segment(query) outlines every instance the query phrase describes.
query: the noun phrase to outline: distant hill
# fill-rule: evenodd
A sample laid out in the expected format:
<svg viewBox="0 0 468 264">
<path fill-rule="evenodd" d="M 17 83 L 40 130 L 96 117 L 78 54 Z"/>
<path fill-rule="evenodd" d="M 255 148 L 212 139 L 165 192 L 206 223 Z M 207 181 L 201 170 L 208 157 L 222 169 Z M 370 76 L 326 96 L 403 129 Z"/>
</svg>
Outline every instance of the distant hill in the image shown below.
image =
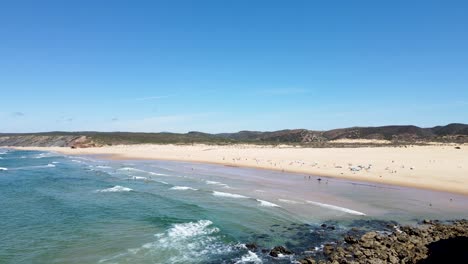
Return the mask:
<svg viewBox="0 0 468 264">
<path fill-rule="evenodd" d="M 452 142 L 463 143 L 468 142 L 468 124 L 450 124 L 445 126 L 438 126 L 430 128 L 424 128 L 413 126 L 354 127 L 324 131 L 316 131 L 304 129 L 283 130 L 270 132 L 250 131 L 242 131 L 234 133 L 226 133 L 212 134 L 194 131 L 185 134 L 164 132 L 158 133 L 103 132 L 53 132 L 18 134 L 0 134 L 0 146 L 53 146 L 86 147 L 123 144 L 147 144 L 151 143 L 166 144 L 186 144 L 197 143 L 220 144 L 245 143 L 268 144 L 297 144 L 321 146 L 326 146 L 339 139 L 368 139 L 389 140 L 395 143 L 403 144 L 407 143 L 435 141 L 440 142 Z"/>
</svg>

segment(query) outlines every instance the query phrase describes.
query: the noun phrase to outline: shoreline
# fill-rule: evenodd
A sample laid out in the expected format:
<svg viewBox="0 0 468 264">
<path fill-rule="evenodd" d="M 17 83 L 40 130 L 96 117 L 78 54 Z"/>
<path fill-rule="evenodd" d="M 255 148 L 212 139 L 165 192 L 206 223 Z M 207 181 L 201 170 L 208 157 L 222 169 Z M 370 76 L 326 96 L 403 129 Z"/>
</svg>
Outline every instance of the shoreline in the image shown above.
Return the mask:
<svg viewBox="0 0 468 264">
<path fill-rule="evenodd" d="M 457 194 L 468 195 L 468 161 L 468 148 L 463 145 L 461 149 L 456 149 L 452 146 L 414 146 L 407 148 L 386 147 L 370 148 L 307 148 L 241 145 L 216 146 L 199 144 L 195 145 L 151 145 L 122 145 L 92 148 L 84 148 L 74 149 L 63 147 L 8 147 L 23 150 L 33 150 L 57 152 L 66 155 L 92 155 L 111 160 L 160 160 L 211 164 L 231 167 L 250 168 L 291 173 L 308 174 L 316 176 L 380 184 L 447 192 Z"/>
</svg>

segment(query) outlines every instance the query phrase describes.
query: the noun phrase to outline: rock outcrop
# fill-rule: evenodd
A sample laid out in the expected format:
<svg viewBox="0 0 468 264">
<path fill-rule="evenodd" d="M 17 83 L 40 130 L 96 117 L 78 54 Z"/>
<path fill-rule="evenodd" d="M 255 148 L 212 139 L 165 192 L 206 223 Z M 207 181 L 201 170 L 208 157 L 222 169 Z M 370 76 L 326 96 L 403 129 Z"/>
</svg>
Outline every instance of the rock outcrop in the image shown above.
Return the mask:
<svg viewBox="0 0 468 264">
<path fill-rule="evenodd" d="M 439 263 L 468 263 L 468 221 L 464 220 L 454 221 L 448 224 L 444 224 L 437 221 L 432 221 L 424 220 L 421 226 L 415 227 L 405 226 L 400 228 L 396 228 L 394 232 L 390 233 L 378 232 L 369 232 L 359 237 L 354 234 L 349 234 L 344 237 L 344 241 L 334 244 L 325 244 L 323 250 L 326 260 L 317 260 L 311 257 L 300 260 L 300 263 L 306 264 L 317 263 L 331 263 L 335 264 L 348 263 L 365 263 L 369 264 L 388 263 L 416 263 L 420 264 Z"/>
</svg>

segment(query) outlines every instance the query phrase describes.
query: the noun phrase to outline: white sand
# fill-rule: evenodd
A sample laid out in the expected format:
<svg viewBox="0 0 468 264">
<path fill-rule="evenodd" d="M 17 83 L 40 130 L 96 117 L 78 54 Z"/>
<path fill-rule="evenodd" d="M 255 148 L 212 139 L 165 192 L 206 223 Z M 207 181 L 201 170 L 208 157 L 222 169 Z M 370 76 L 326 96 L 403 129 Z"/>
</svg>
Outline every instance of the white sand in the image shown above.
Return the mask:
<svg viewBox="0 0 468 264">
<path fill-rule="evenodd" d="M 54 147 L 41 148 L 37 147 L 29 147 L 25 149 L 60 152 L 67 155 L 100 154 L 105 154 L 114 159 L 149 159 L 199 162 L 277 170 L 288 172 L 295 172 L 373 182 L 453 192 L 468 195 L 468 145 L 464 145 L 459 149 L 455 149 L 454 145 L 442 145 L 395 147 L 353 148 L 303 148 L 283 146 L 231 145 L 225 146 L 196 144 L 198 145 L 124 145 L 93 148 L 77 149 Z"/>
</svg>

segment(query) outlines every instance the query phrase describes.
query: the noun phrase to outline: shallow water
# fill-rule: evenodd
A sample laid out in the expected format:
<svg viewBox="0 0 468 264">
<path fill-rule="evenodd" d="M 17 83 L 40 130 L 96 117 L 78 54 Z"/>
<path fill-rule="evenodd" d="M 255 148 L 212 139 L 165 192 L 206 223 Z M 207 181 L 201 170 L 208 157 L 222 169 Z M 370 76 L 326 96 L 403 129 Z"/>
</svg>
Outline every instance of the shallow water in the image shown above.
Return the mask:
<svg viewBox="0 0 468 264">
<path fill-rule="evenodd" d="M 322 177 L 320 182 L 317 177 L 259 170 L 200 164 L 160 161 L 109 161 L 86 157 L 70 157 L 49 153 L 0 149 L 0 217 L 2 224 L 0 231 L 0 263 L 290 263 L 304 255 L 311 254 L 324 243 L 336 240 L 352 226 L 380 229 L 388 228 L 387 223 L 377 220 L 395 220 L 401 223 L 413 223 L 416 219 L 429 218 L 448 219 L 468 217 L 468 197 L 451 194 L 345 181 Z M 285 244 L 298 254 L 275 260 L 259 250 L 252 252 L 246 249 L 244 243 L 257 242 L 263 249 Z M 325 222 L 334 228 L 320 227 Z"/>
</svg>

